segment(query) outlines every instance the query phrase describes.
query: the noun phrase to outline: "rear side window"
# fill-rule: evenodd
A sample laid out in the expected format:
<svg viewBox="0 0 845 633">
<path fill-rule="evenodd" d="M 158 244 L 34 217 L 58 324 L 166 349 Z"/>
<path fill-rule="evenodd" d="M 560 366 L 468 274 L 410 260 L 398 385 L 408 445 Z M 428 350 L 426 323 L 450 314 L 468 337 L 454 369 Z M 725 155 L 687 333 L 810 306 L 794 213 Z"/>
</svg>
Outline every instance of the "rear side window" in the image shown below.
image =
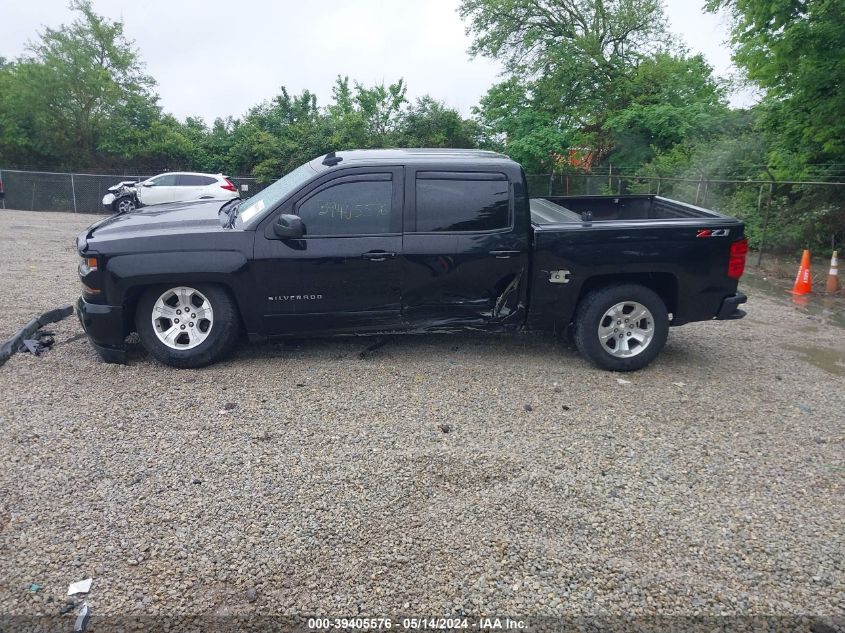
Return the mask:
<svg viewBox="0 0 845 633">
<path fill-rule="evenodd" d="M 509 182 L 503 174 L 468 174 L 466 179 L 450 177 L 434 177 L 435 172 L 429 172 L 433 176 L 425 175 L 416 179 L 416 206 L 417 232 L 442 232 L 489 231 L 510 227 L 509 199 Z"/>
<path fill-rule="evenodd" d="M 178 175 L 176 182 L 177 186 L 205 186 L 210 185 L 216 182 L 216 179 L 212 177 L 197 175 L 192 175 L 184 174 L 182 175 Z"/>
<path fill-rule="evenodd" d="M 353 181 L 336 184 L 321 190 L 305 200 L 298 208 L 298 214 L 302 219 L 307 236 L 391 234 L 391 231 L 394 210 L 392 208 L 393 182 L 388 179 L 378 180 Z"/>
</svg>

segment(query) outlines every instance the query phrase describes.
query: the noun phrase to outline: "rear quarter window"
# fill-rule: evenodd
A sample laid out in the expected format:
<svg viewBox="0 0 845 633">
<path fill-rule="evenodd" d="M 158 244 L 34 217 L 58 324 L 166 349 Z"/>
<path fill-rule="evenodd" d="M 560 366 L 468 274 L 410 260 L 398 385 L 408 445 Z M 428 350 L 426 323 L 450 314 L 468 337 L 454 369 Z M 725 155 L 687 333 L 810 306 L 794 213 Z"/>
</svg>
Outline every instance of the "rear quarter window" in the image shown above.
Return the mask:
<svg viewBox="0 0 845 633">
<path fill-rule="evenodd" d="M 216 182 L 216 179 L 213 177 L 197 175 L 179 175 L 177 178 L 177 186 L 205 186 L 210 185 Z"/>
</svg>

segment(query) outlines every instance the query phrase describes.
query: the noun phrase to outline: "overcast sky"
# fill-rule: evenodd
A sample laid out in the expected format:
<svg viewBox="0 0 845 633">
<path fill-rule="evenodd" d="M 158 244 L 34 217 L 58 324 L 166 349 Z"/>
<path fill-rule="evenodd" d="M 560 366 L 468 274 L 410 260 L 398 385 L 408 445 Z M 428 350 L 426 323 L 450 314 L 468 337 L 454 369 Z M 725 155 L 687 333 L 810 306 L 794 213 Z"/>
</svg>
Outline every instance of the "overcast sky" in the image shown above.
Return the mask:
<svg viewBox="0 0 845 633">
<path fill-rule="evenodd" d="M 277 94 L 282 84 L 295 94 L 306 88 L 316 93 L 321 106 L 328 102 L 336 75 L 342 74 L 368 85 L 405 78 L 410 98 L 428 93 L 467 114 L 496 79 L 500 67 L 485 58 L 470 59 L 466 51 L 470 43 L 456 9 L 460 0 L 333 0 L 322 2 L 304 2 L 300 0 L 243 0 L 236 2 L 217 0 L 93 0 L 97 12 L 125 22 L 127 36 L 135 41 L 149 74 L 156 78 L 163 108 L 181 118 L 196 114 L 210 121 L 219 116 L 241 116 L 249 107 Z M 666 10 L 672 30 L 681 37 L 692 52 L 703 52 L 719 76 L 734 73 L 727 44 L 727 22 L 723 17 L 706 14 L 700 9 L 704 0 L 665 0 Z M 27 2 L 6 2 L 0 21 L 0 56 L 15 58 L 44 25 L 55 27 L 73 20 L 65 0 L 39 0 Z M 734 96 L 734 105 L 747 105 L 751 98 L 745 94 Z"/>
</svg>

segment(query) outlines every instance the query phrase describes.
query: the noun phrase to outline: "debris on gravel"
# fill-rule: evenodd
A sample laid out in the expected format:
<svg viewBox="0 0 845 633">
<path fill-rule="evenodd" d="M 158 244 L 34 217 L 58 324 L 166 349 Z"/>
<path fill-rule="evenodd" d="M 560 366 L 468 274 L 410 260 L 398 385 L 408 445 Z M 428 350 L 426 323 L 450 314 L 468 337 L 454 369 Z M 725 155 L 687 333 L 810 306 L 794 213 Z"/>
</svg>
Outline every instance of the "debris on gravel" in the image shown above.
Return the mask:
<svg viewBox="0 0 845 633">
<path fill-rule="evenodd" d="M 128 366 L 103 364 L 81 336 L 76 318 L 57 323 L 53 350 L 40 358 L 17 353 L 0 370 L 0 553 L 0 614 L 59 617 L 69 580 L 92 577 L 97 581 L 86 601 L 97 618 L 119 615 L 180 616 L 203 614 L 295 616 L 506 615 L 555 617 L 797 616 L 807 629 L 815 618 L 845 614 L 845 494 L 845 440 L 844 337 L 821 316 L 795 309 L 787 299 L 749 290 L 748 317 L 740 321 L 692 324 L 671 330 L 667 348 L 652 366 L 625 378 L 592 368 L 569 347 L 543 336 L 478 334 L 398 336 L 361 357 L 361 339 L 320 339 L 242 348 L 229 360 L 203 370 L 179 370 L 157 364 L 132 343 Z M 61 214 L 1 211 L 0 238 L 14 254 L 0 282 L 0 338 L 45 309 L 72 301 L 78 293 L 73 238 L 92 218 Z"/>
</svg>

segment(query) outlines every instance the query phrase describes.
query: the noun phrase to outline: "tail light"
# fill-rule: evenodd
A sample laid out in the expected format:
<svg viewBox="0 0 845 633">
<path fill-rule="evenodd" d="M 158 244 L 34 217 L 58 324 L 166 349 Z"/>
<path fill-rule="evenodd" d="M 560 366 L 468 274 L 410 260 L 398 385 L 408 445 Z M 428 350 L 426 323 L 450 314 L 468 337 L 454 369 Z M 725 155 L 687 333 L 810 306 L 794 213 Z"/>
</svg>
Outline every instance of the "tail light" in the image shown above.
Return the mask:
<svg viewBox="0 0 845 633">
<path fill-rule="evenodd" d="M 224 189 L 233 192 L 237 191 L 237 187 L 227 178 L 224 178 L 226 184 L 220 186 Z"/>
<path fill-rule="evenodd" d="M 748 249 L 748 240 L 744 238 L 731 243 L 727 274 L 730 278 L 739 279 L 742 275 L 744 271 Z"/>
</svg>

